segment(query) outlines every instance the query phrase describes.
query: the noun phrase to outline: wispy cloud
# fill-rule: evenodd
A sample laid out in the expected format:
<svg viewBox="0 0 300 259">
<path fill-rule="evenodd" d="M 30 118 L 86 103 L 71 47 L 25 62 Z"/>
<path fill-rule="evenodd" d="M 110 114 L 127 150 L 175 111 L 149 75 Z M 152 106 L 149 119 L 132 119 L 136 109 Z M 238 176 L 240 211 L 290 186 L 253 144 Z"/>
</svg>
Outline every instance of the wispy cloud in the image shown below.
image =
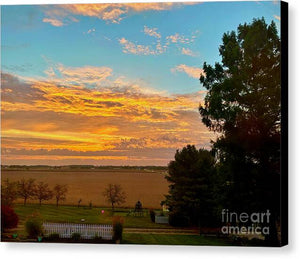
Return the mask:
<svg viewBox="0 0 300 259">
<path fill-rule="evenodd" d="M 158 32 L 158 28 L 150 28 L 145 25 L 143 30 L 144 34 L 146 34 L 156 39 L 146 45 L 137 43 L 135 43 L 127 39 L 124 37 L 119 39 L 119 43 L 122 47 L 124 53 L 128 53 L 136 55 L 159 55 L 165 53 L 173 44 L 179 49 L 181 54 L 185 55 L 194 56 L 198 56 L 193 51 L 186 47 L 182 47 L 182 45 L 187 45 L 193 43 L 197 37 L 198 31 L 195 32 L 189 37 L 176 33 L 173 35 L 165 36 L 164 39 L 162 34 Z"/>
<path fill-rule="evenodd" d="M 96 29 L 94 28 L 89 29 L 86 33 L 89 34 L 96 32 Z"/>
<path fill-rule="evenodd" d="M 167 36 L 166 39 L 168 42 L 168 43 L 172 42 L 170 43 L 177 43 L 188 44 L 194 42 L 194 40 L 196 36 L 194 35 L 191 37 L 187 37 L 178 33 L 175 33 L 175 34 Z"/>
<path fill-rule="evenodd" d="M 125 53 L 129 53 L 137 55 L 158 55 L 164 53 L 166 50 L 166 46 L 162 46 L 160 42 L 159 41 L 154 44 L 150 45 L 148 45 L 136 44 L 128 40 L 123 37 L 124 38 L 119 39 L 119 42 L 123 48 L 123 52 Z"/>
<path fill-rule="evenodd" d="M 194 57 L 198 56 L 198 54 L 194 52 L 190 49 L 188 48 L 184 48 L 183 46 L 181 53 L 184 55 L 186 55 Z"/>
<path fill-rule="evenodd" d="M 152 36 L 156 38 L 161 38 L 161 34 L 156 31 L 159 29 L 155 28 L 149 28 L 146 26 L 144 26 L 144 33 L 147 35 Z"/>
<path fill-rule="evenodd" d="M 177 66 L 171 69 L 171 70 L 173 73 L 180 72 L 186 73 L 188 76 L 194 78 L 199 79 L 201 75 L 204 75 L 204 73 L 203 69 L 195 67 L 188 66 L 184 64 L 181 64 Z"/>
<path fill-rule="evenodd" d="M 56 27 L 60 27 L 64 25 L 64 23 L 60 20 L 52 18 L 45 18 L 44 17 L 43 22 L 48 23 L 49 23 L 54 26 Z"/>
</svg>

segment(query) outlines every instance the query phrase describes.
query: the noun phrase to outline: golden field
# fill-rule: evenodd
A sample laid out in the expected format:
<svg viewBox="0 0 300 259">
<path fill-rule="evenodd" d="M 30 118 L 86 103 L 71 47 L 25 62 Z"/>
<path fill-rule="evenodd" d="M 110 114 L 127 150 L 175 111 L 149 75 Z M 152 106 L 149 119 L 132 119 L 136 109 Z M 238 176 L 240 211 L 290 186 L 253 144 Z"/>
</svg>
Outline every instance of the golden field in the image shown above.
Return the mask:
<svg viewBox="0 0 300 259">
<path fill-rule="evenodd" d="M 17 170 L 9 171 L 3 170 L 1 173 L 1 178 L 2 182 L 7 178 L 12 181 L 16 181 L 22 179 L 34 178 L 38 182 L 42 181 L 49 184 L 51 188 L 56 184 L 66 184 L 68 187 L 68 191 L 66 200 L 60 204 L 77 205 L 78 199 L 82 200 L 81 205 L 89 205 L 90 201 L 92 202 L 93 206 L 111 206 L 106 203 L 102 193 L 108 184 L 120 184 L 127 195 L 126 202 L 120 206 L 125 207 L 133 207 L 138 200 L 142 201 L 143 207 L 152 208 L 160 208 L 160 202 L 164 199 L 164 195 L 168 193 L 168 183 L 164 177 L 165 173 L 162 171 L 150 171 L 134 169 L 99 169 L 96 171 L 89 170 L 85 171 L 55 171 L 31 170 L 27 171 Z M 37 203 L 37 200 L 29 200 L 28 203 Z M 55 203 L 54 199 L 43 203 Z M 22 199 L 18 199 L 17 202 L 22 202 Z"/>
</svg>

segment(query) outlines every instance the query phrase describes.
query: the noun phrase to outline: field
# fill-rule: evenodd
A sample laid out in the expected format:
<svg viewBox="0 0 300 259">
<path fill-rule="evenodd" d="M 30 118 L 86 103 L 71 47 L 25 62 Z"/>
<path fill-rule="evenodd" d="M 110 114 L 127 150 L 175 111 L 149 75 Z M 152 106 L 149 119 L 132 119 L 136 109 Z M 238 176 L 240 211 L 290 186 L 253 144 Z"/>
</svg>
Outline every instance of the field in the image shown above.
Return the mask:
<svg viewBox="0 0 300 259">
<path fill-rule="evenodd" d="M 112 224 L 113 216 L 122 216 L 124 220 L 124 230 L 122 244 L 129 244 L 185 245 L 229 245 L 225 239 L 214 237 L 206 237 L 200 236 L 198 228 L 177 228 L 173 227 L 168 224 L 156 224 L 151 221 L 148 209 L 145 209 L 143 215 L 134 215 L 133 210 L 135 204 L 139 199 L 142 203 L 144 208 L 155 208 L 157 213 L 161 213 L 161 209 L 160 202 L 164 199 L 164 195 L 168 193 L 168 183 L 165 179 L 165 169 L 133 168 L 118 168 L 74 169 L 66 168 L 62 169 L 52 168 L 34 168 L 26 169 L 13 169 L 2 170 L 2 182 L 7 178 L 12 181 L 16 181 L 22 179 L 34 178 L 37 182 L 42 181 L 49 184 L 50 188 L 57 184 L 68 184 L 68 190 L 67 199 L 57 207 L 52 200 L 45 202 L 40 206 L 36 200 L 29 200 L 25 207 L 20 198 L 14 206 L 14 209 L 20 220 L 17 228 L 10 231 L 3 236 L 4 239 L 9 241 L 13 240 L 10 236 L 15 232 L 18 236 L 18 241 L 27 241 L 27 234 L 25 231 L 24 225 L 29 216 L 37 213 L 43 222 L 64 222 L 94 224 Z M 105 201 L 102 193 L 108 183 L 120 184 L 123 188 L 127 196 L 126 203 L 116 208 L 113 214 L 109 205 Z M 79 199 L 83 200 L 78 208 L 77 204 Z M 89 207 L 90 200 L 94 206 Z"/>
<path fill-rule="evenodd" d="M 12 181 L 16 181 L 22 179 L 34 178 L 37 182 L 42 181 L 48 183 L 51 188 L 56 184 L 68 184 L 68 192 L 67 197 L 63 204 L 68 205 L 77 205 L 78 199 L 82 200 L 81 205 L 88 205 L 91 201 L 94 206 L 108 206 L 102 194 L 105 188 L 109 183 L 121 185 L 127 196 L 126 201 L 122 206 L 125 207 L 134 207 L 136 202 L 140 200 L 145 208 L 160 208 L 160 202 L 164 199 L 164 195 L 168 193 L 168 183 L 165 179 L 163 170 L 129 169 L 119 168 L 121 169 L 112 168 L 108 169 L 86 170 L 68 170 L 62 171 L 40 170 L 2 170 L 1 176 L 2 180 L 8 179 Z M 29 200 L 29 203 L 36 203 L 36 200 Z M 54 199 L 44 203 L 54 203 Z M 16 202 L 23 203 L 20 199 Z"/>
</svg>

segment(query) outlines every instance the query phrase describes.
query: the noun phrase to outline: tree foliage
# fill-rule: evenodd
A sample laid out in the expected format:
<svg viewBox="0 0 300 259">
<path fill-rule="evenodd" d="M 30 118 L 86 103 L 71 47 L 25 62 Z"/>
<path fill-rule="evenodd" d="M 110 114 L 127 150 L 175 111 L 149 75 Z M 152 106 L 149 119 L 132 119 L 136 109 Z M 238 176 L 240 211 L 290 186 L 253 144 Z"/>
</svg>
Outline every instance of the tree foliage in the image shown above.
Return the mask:
<svg viewBox="0 0 300 259">
<path fill-rule="evenodd" d="M 114 184 L 109 184 L 105 190 L 104 189 L 103 195 L 105 198 L 107 202 L 111 204 L 112 210 L 114 210 L 115 206 L 115 205 L 119 205 L 125 202 L 126 199 L 126 195 L 121 186 L 122 185 Z"/>
<path fill-rule="evenodd" d="M 169 206 L 171 223 L 174 225 L 186 225 L 189 223 L 195 225 L 201 224 L 202 225 L 207 225 L 211 224 L 213 209 L 213 205 L 214 201 L 213 196 L 213 179 L 215 170 L 214 168 L 215 162 L 214 158 L 210 152 L 203 149 L 197 150 L 195 146 L 188 145 L 181 150 L 177 150 L 175 156 L 175 160 L 170 162 L 168 166 L 168 174 L 165 178 L 170 182 L 169 189 L 169 195 L 166 196 L 166 204 Z"/>
<path fill-rule="evenodd" d="M 41 182 L 39 182 L 35 187 L 35 195 L 38 200 L 40 205 L 42 204 L 42 201 L 50 200 L 53 196 L 53 193 L 49 187 L 47 183 Z"/>
<path fill-rule="evenodd" d="M 33 198 L 35 194 L 35 179 L 30 178 L 26 180 L 24 178 L 19 181 L 18 182 L 18 195 L 23 198 L 24 202 L 24 205 L 26 205 L 28 199 Z"/>
<path fill-rule="evenodd" d="M 68 191 L 68 189 L 67 185 L 64 185 L 56 184 L 53 190 L 53 195 L 55 198 L 56 202 L 56 206 L 58 206 L 60 201 L 64 201 L 66 199 L 66 195 Z"/>
<path fill-rule="evenodd" d="M 214 67 L 204 63 L 205 76 L 201 76 L 200 81 L 207 90 L 204 105 L 199 108 L 204 124 L 211 130 L 220 133 L 213 146 L 218 156 L 219 164 L 218 168 L 222 176 L 223 184 L 221 188 L 224 197 L 224 204 L 235 211 L 244 211 L 248 212 L 270 210 L 272 221 L 270 225 L 272 232 L 266 239 L 270 239 L 271 244 L 277 244 L 277 237 L 275 221 L 279 217 L 280 165 L 281 106 L 280 57 L 280 40 L 274 21 L 269 26 L 263 18 L 253 20 L 252 24 L 244 24 L 239 26 L 236 32 L 229 32 L 224 34 L 222 44 L 218 50 L 222 58 L 222 63 L 216 63 Z"/>
<path fill-rule="evenodd" d="M 1 185 L 1 204 L 4 205 L 11 206 L 18 196 L 18 186 L 17 182 L 13 182 L 8 180 L 10 179 L 6 179 L 3 181 L 3 185 Z"/>
</svg>

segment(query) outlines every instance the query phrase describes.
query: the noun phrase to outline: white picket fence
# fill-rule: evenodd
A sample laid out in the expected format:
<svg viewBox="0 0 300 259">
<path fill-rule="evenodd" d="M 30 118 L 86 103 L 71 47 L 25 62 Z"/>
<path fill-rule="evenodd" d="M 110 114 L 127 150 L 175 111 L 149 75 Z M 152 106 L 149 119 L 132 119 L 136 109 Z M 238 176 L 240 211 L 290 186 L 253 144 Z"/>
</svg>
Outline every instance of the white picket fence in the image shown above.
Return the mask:
<svg viewBox="0 0 300 259">
<path fill-rule="evenodd" d="M 113 229 L 112 225 L 87 224 L 83 224 L 63 223 L 43 223 L 44 232 L 45 236 L 47 236 L 53 233 L 57 233 L 62 238 L 71 238 L 73 233 L 80 233 L 82 239 L 92 239 L 96 236 L 100 237 L 107 240 L 112 240 L 112 237 Z"/>
</svg>

